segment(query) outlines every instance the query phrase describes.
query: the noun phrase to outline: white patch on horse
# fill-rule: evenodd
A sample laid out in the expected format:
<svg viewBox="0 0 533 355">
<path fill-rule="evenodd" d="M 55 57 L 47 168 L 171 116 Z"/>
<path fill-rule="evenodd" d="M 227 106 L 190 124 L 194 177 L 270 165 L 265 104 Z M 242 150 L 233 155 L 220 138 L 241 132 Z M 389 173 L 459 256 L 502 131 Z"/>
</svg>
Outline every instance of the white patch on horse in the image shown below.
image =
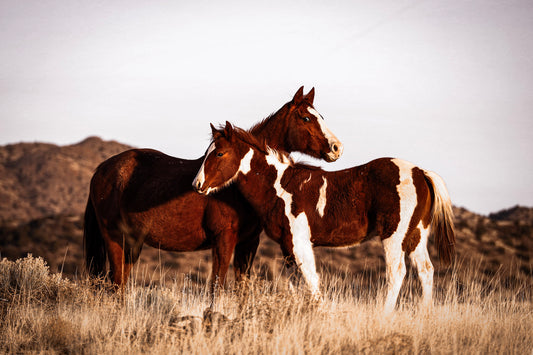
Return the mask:
<svg viewBox="0 0 533 355">
<path fill-rule="evenodd" d="M 240 165 L 238 171 L 239 172 L 243 173 L 243 175 L 245 175 L 249 173 L 251 169 L 251 161 L 253 157 L 254 153 L 252 148 L 250 148 L 250 149 L 247 153 L 241 160 Z"/>
<path fill-rule="evenodd" d="M 308 183 L 311 179 L 312 178 L 312 174 L 309 174 L 309 177 L 299 185 L 299 190 L 301 191 L 304 185 Z"/>
<path fill-rule="evenodd" d="M 320 216 L 321 217 L 325 216 L 324 215 L 325 208 L 327 203 L 327 180 L 325 177 L 321 177 L 323 178 L 323 183 L 319 191 L 319 197 L 316 209 Z"/>
<path fill-rule="evenodd" d="M 214 191 L 218 191 L 218 190 L 228 186 L 234 182 L 237 178 L 239 173 L 241 173 L 245 175 L 249 173 L 251 169 L 251 160 L 253 159 L 254 153 L 253 149 L 251 147 L 248 152 L 244 155 L 240 162 L 239 168 L 237 170 L 233 177 L 228 180 L 227 182 L 222 185 L 215 188 L 214 187 Z"/>
<path fill-rule="evenodd" d="M 205 193 L 207 195 L 218 191 L 230 185 L 234 182 L 237 177 L 239 173 L 248 174 L 251 169 L 251 161 L 253 157 L 254 153 L 252 147 L 249 150 L 241 160 L 239 167 L 233 177 L 227 180 L 224 184 L 214 187 L 208 187 Z M 205 183 L 204 167 L 205 161 L 207 157 L 215 148 L 210 147 L 202 165 L 199 172 L 193 181 L 193 186 L 197 186 L 197 182 L 201 182 L 201 186 Z M 214 146 L 214 143 L 211 145 Z"/>
<path fill-rule="evenodd" d="M 215 143 L 213 141 L 209 147 L 205 155 L 202 165 L 194 179 L 192 185 L 196 187 L 198 182 L 200 182 L 202 186 L 205 181 L 205 177 L 204 168 L 205 162 L 210 153 L 216 149 Z"/>
<path fill-rule="evenodd" d="M 393 159 L 392 162 L 399 167 L 399 182 L 397 189 L 400 201 L 400 220 L 395 232 L 388 238 L 383 240 L 383 244 L 387 268 L 387 277 L 388 291 L 385 303 L 385 311 L 390 312 L 394 309 L 401 286 L 406 273 L 405 258 L 405 253 L 402 249 L 402 243 L 407 232 L 415 208 L 417 204 L 417 198 L 416 189 L 413 182 L 412 175 L 413 164 L 399 159 Z"/>
<path fill-rule="evenodd" d="M 273 186 L 278 197 L 283 200 L 284 204 L 285 214 L 288 220 L 293 244 L 293 252 L 297 264 L 300 268 L 306 282 L 309 286 L 313 295 L 320 296 L 319 285 L 319 278 L 317 273 L 311 239 L 311 233 L 310 228 L 306 214 L 302 212 L 298 216 L 294 216 L 291 209 L 292 205 L 292 194 L 285 190 L 281 185 L 281 180 L 285 171 L 291 164 L 287 161 L 280 161 L 279 155 L 270 151 L 266 158 L 267 163 L 276 169 L 277 176 Z"/>
<path fill-rule="evenodd" d="M 293 239 L 293 251 L 297 264 L 300 268 L 311 290 L 313 295 L 320 295 L 319 286 L 319 278 L 316 269 L 314 254 L 311 241 L 311 233 L 310 228 L 306 214 L 303 212 L 296 217 L 291 225 L 291 231 Z"/>
</svg>

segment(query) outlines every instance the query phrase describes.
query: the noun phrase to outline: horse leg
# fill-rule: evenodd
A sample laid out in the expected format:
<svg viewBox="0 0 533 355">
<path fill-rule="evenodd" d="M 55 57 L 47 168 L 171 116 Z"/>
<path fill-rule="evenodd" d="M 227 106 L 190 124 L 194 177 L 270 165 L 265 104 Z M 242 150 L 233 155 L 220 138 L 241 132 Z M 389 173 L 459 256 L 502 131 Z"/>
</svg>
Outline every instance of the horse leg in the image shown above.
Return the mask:
<svg viewBox="0 0 533 355">
<path fill-rule="evenodd" d="M 309 287 L 314 298 L 320 298 L 319 279 L 316 269 L 314 254 L 311 241 L 311 233 L 306 214 L 301 212 L 291 223 L 292 239 L 292 253 L 301 272 L 306 282 Z M 284 253 L 287 252 L 288 237 L 284 237 L 282 244 L 282 248 L 285 248 Z"/>
<path fill-rule="evenodd" d="M 112 282 L 118 286 L 123 289 L 126 282 L 129 276 L 131 270 L 132 264 L 130 263 L 126 263 L 125 253 L 123 247 L 118 243 L 113 240 L 108 239 L 107 242 L 108 255 L 110 264 L 110 275 Z"/>
<path fill-rule="evenodd" d="M 250 291 L 250 278 L 252 265 L 260 240 L 261 228 L 260 228 L 249 234 L 244 237 L 241 242 L 237 243 L 234 252 L 234 260 L 233 262 L 235 274 L 236 285 L 240 296 L 239 307 L 240 312 L 243 312 L 246 308 Z"/>
<path fill-rule="evenodd" d="M 394 232 L 392 236 L 382 241 L 385 253 L 387 285 L 387 294 L 384 306 L 385 313 L 390 313 L 394 310 L 403 280 L 406 274 L 405 253 L 402 249 L 402 238 L 404 234 L 402 233 Z"/>
<path fill-rule="evenodd" d="M 260 240 L 260 230 L 259 233 L 255 232 L 246 240 L 237 244 L 235 248 L 234 255 L 234 261 L 235 277 L 237 282 L 241 282 L 250 277 L 252 264 L 255 257 Z"/>
<path fill-rule="evenodd" d="M 294 255 L 285 252 L 282 247 L 282 252 L 284 257 L 283 259 L 282 272 L 286 274 L 288 279 L 289 285 L 290 290 L 294 292 L 298 285 L 301 279 L 301 273 L 296 263 Z"/>
<path fill-rule="evenodd" d="M 427 244 L 429 233 L 429 228 L 424 229 L 421 225 L 419 225 L 420 237 L 420 241 L 416 248 L 409 256 L 411 261 L 416 268 L 422 287 L 422 305 L 425 307 L 431 306 L 432 301 L 433 275 L 434 271 L 433 265 L 432 265 L 427 248 Z"/>
<path fill-rule="evenodd" d="M 111 278 L 114 283 L 123 289 L 129 277 L 132 268 L 134 264 L 139 258 L 143 243 L 142 239 L 133 240 L 129 237 L 123 237 L 122 243 L 116 242 L 113 238 L 106 238 L 107 244 L 107 248 L 109 251 L 108 257 L 111 269 Z M 129 238 L 128 242 L 125 238 Z"/>
<path fill-rule="evenodd" d="M 210 285 L 213 297 L 218 287 L 224 287 L 227 273 L 233 252 L 237 239 L 237 233 L 231 228 L 220 233 L 215 239 L 215 245 L 212 251 L 212 275 Z"/>
</svg>

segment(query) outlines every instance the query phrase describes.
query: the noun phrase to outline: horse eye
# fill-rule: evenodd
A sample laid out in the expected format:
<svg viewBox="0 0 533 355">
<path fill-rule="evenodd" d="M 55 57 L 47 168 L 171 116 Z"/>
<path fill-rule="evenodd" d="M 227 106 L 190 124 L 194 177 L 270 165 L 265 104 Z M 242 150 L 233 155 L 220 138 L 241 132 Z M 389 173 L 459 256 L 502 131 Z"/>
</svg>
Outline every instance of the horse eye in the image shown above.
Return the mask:
<svg viewBox="0 0 533 355">
<path fill-rule="evenodd" d="M 219 152 L 219 154 L 218 152 L 216 156 L 219 157 L 221 157 L 225 154 L 221 152 Z"/>
<path fill-rule="evenodd" d="M 306 116 L 301 118 L 303 119 L 304 122 L 309 122 L 310 120 L 310 118 Z"/>
</svg>

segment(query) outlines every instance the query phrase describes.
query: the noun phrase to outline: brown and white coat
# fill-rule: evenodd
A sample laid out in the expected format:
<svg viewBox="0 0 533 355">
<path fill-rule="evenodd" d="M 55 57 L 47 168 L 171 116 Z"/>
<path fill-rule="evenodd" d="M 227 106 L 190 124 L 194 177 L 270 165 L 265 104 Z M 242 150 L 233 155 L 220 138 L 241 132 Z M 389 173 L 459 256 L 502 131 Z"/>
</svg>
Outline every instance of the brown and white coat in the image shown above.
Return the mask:
<svg viewBox="0 0 533 355">
<path fill-rule="evenodd" d="M 433 268 L 427 249 L 427 240 L 432 230 L 443 261 L 449 262 L 453 253 L 454 237 L 451 204 L 444 182 L 437 174 L 423 170 L 404 160 L 388 158 L 381 158 L 360 166 L 338 171 L 328 172 L 316 167 L 295 163 L 286 156 L 263 145 L 247 133 L 227 123 L 224 130 L 213 129 L 213 141 L 193 184 L 197 191 L 206 194 L 234 183 L 259 215 L 267 235 L 280 244 L 284 254 L 294 258 L 313 294 L 320 295 L 319 282 L 312 246 L 340 247 L 355 245 L 375 236 L 380 236 L 384 248 L 387 267 L 388 292 L 384 307 L 389 311 L 393 309 L 406 271 L 404 256 L 409 255 L 418 272 L 423 288 L 423 303 L 429 304 L 432 298 Z"/>
</svg>

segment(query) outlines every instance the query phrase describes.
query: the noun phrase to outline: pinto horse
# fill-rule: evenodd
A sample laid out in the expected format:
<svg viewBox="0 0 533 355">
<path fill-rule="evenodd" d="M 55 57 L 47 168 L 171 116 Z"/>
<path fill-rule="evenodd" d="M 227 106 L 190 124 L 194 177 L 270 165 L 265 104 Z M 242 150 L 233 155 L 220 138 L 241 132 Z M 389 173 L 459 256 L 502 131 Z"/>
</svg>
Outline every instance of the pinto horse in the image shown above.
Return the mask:
<svg viewBox="0 0 533 355">
<path fill-rule="evenodd" d="M 85 263 L 90 275 L 105 276 L 106 256 L 110 265 L 110 278 L 116 285 L 123 285 L 127 280 L 132 266 L 138 260 L 143 244 L 169 251 L 191 251 L 212 249 L 212 278 L 220 284 L 224 284 L 231 257 L 235 249 L 234 262 L 236 277 L 239 281 L 248 272 L 258 245 L 262 226 L 255 213 L 238 191 L 233 188 L 208 197 L 197 194 L 192 188 L 191 183 L 204 158 L 189 160 L 172 157 L 155 150 L 143 149 L 132 149 L 111 157 L 99 165 L 91 180 L 89 197 L 85 213 L 84 239 Z M 342 145 L 326 126 L 313 107 L 314 88 L 305 96 L 301 87 L 290 101 L 273 114 L 250 129 L 249 133 L 272 146 L 286 152 L 298 151 L 333 162 L 342 154 Z"/>
<path fill-rule="evenodd" d="M 253 207 L 262 221 L 266 234 L 280 245 L 284 254 L 296 262 L 306 282 L 314 296 L 320 297 L 319 282 L 312 246 L 343 247 L 355 245 L 376 236 L 381 238 L 385 253 L 388 293 L 385 302 L 386 311 L 393 311 L 406 272 L 405 255 L 409 255 L 418 272 L 423 288 L 423 304 L 430 304 L 432 298 L 433 268 L 427 249 L 428 237 L 431 231 L 435 237 L 441 260 L 447 264 L 452 260 L 455 240 L 451 204 L 444 182 L 437 174 L 419 168 L 408 162 L 399 159 L 381 158 L 362 165 L 339 171 L 327 172 L 318 167 L 293 162 L 288 156 L 269 147 L 248 133 L 227 123 L 223 130 L 217 130 L 212 126 L 213 139 L 204 162 L 193 182 L 194 188 L 203 195 L 209 195 L 233 183 Z"/>
</svg>

